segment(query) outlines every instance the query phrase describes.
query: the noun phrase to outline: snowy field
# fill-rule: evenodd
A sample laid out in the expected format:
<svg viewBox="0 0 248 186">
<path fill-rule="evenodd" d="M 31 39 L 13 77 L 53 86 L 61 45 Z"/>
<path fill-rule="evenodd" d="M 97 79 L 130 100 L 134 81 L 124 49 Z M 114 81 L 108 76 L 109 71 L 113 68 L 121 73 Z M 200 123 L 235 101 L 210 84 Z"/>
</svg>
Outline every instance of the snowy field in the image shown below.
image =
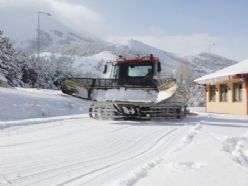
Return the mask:
<svg viewBox="0 0 248 186">
<path fill-rule="evenodd" d="M 248 186 L 248 116 L 240 116 L 221 115 L 204 113 L 203 108 L 195 108 L 191 110 L 199 115 L 188 117 L 181 121 L 102 121 L 89 118 L 87 112 L 90 103 L 64 95 L 58 91 L 23 89 L 8 89 L 0 88 L 1 109 L 0 114 L 0 186 L 61 186 L 65 185 L 76 186 L 180 186 Z"/>
<path fill-rule="evenodd" d="M 35 118 L 43 118 L 68 115 L 88 113 L 88 107 L 90 103 L 64 94 L 60 91 L 52 90 L 37 89 L 11 88 L 0 88 L 0 121 L 17 120 Z"/>
</svg>

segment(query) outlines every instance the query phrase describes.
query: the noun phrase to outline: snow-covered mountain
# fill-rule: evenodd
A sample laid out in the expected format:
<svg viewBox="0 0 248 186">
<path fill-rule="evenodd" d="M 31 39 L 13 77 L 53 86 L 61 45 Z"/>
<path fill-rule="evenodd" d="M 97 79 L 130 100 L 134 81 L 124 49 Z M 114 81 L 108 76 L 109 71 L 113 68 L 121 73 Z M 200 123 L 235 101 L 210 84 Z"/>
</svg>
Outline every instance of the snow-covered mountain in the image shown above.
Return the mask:
<svg viewBox="0 0 248 186">
<path fill-rule="evenodd" d="M 92 56 L 104 52 L 108 51 L 117 56 L 120 55 L 126 56 L 143 55 L 153 54 L 159 57 L 162 63 L 168 67 L 166 68 L 177 68 L 180 63 L 185 60 L 185 59 L 189 61 L 191 65 L 203 74 L 212 72 L 213 70 L 217 70 L 226 66 L 236 63 L 237 62 L 218 55 L 209 53 L 202 53 L 197 55 L 191 56 L 181 56 L 181 55 L 165 51 L 136 40 L 132 39 L 126 41 L 119 44 L 107 42 L 99 39 L 93 38 L 87 35 L 83 36 L 70 32 L 64 32 L 56 30 L 40 30 L 40 44 L 41 52 L 50 52 L 54 54 L 66 55 L 73 56 Z M 20 42 L 14 42 L 16 47 L 25 51 L 28 51 L 30 54 L 37 53 L 37 37 L 32 39 L 19 41 Z"/>
<path fill-rule="evenodd" d="M 72 68 L 73 74 L 80 75 L 80 70 L 82 75 L 87 75 L 91 74 L 90 77 L 95 75 L 99 78 L 102 74 L 102 70 L 101 67 L 107 62 L 111 60 L 112 62 L 118 55 L 127 56 L 140 56 L 153 54 L 159 57 L 163 66 L 166 66 L 162 70 L 163 74 L 166 74 L 166 71 L 171 72 L 172 69 L 176 69 L 180 63 L 181 57 L 178 55 L 172 53 L 166 52 L 136 40 L 129 40 L 125 43 L 119 44 L 112 43 L 97 39 L 93 39 L 88 36 L 80 36 L 76 34 L 69 32 L 64 33 L 56 30 L 52 30 L 48 31 L 41 30 L 40 39 L 40 54 L 43 59 L 50 61 L 58 61 L 62 58 L 66 57 L 69 63 L 73 63 Z M 22 50 L 31 55 L 36 55 L 37 51 L 37 39 L 35 38 L 31 40 L 25 40 L 18 43 L 20 44 L 15 43 L 15 46 Z M 87 68 L 91 66 L 95 68 Z"/>
<path fill-rule="evenodd" d="M 149 45 L 146 44 L 142 42 L 135 40 L 132 39 L 125 42 L 124 41 L 124 45 L 125 45 L 132 50 L 133 50 L 148 54 L 154 54 L 155 56 L 159 56 L 160 59 L 163 64 L 164 62 L 164 65 L 167 65 L 171 67 L 177 67 L 182 59 L 179 55 L 173 53 L 167 52 Z"/>
<path fill-rule="evenodd" d="M 112 43 L 90 37 L 91 36 L 81 36 L 71 32 L 62 32 L 57 30 L 53 30 L 47 31 L 41 30 L 40 41 L 41 47 L 41 52 L 49 53 L 62 56 L 70 56 L 75 59 L 77 64 L 80 59 L 78 57 L 82 59 L 82 65 L 85 60 L 81 57 L 85 57 L 94 56 L 100 54 L 101 58 L 98 62 L 109 61 L 109 55 L 118 56 L 118 55 L 127 56 L 133 56 L 154 54 L 154 55 L 159 57 L 164 68 L 162 69 L 168 69 L 163 73 L 175 71 L 183 61 L 187 60 L 189 64 L 198 77 L 207 73 L 210 73 L 221 68 L 222 68 L 233 64 L 237 62 L 218 55 L 209 53 L 202 53 L 197 55 L 191 56 L 181 56 L 181 55 L 165 51 L 162 50 L 133 39 L 125 41 L 120 44 Z M 32 54 L 37 52 L 37 39 L 35 38 L 32 40 L 21 41 L 22 45 L 17 45 L 25 51 L 27 51 Z M 106 54 L 106 57 L 103 55 Z"/>
<path fill-rule="evenodd" d="M 223 68 L 234 64 L 238 62 L 225 57 L 210 53 L 200 53 L 200 54 L 193 56 L 186 57 L 192 67 L 193 71 L 195 72 L 194 75 L 197 76 L 201 76 L 205 74 L 211 73 L 215 71 Z"/>
<path fill-rule="evenodd" d="M 49 51 L 66 54 L 80 54 L 81 49 L 92 48 L 97 48 L 97 46 L 101 46 L 102 45 L 102 41 L 96 39 L 89 36 L 85 36 L 83 37 L 72 32 L 64 32 L 54 29 L 52 30 L 40 30 L 40 51 Z M 37 42 L 37 37 L 35 37 L 31 39 L 27 39 L 23 38 L 22 40 L 14 41 L 13 41 L 15 48 L 21 49 L 30 54 L 35 53 L 37 53 L 38 46 Z M 79 46 L 83 47 L 85 47 L 80 49 L 73 53 L 73 49 L 75 51 Z M 84 54 L 86 53 L 81 53 Z"/>
</svg>

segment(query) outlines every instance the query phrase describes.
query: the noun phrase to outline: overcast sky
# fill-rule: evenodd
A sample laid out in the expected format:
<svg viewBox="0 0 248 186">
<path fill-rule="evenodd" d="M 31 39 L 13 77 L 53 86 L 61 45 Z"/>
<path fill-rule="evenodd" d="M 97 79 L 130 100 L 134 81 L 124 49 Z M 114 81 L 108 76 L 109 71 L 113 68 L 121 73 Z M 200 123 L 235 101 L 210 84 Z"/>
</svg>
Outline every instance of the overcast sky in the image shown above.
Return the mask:
<svg viewBox="0 0 248 186">
<path fill-rule="evenodd" d="M 65 27 L 77 33 L 84 34 L 88 33 L 108 41 L 119 42 L 129 39 L 136 39 L 164 50 L 185 55 L 191 55 L 203 52 L 212 52 L 218 54 L 237 60 L 241 60 L 248 59 L 248 23 L 247 19 L 248 15 L 248 0 L 0 0 L 0 29 L 3 29 L 10 37 L 17 38 L 35 35 L 35 31 L 37 27 L 37 10 L 51 12 L 53 17 L 42 17 L 42 29 L 50 29 L 56 24 L 56 29 L 64 29 Z"/>
</svg>

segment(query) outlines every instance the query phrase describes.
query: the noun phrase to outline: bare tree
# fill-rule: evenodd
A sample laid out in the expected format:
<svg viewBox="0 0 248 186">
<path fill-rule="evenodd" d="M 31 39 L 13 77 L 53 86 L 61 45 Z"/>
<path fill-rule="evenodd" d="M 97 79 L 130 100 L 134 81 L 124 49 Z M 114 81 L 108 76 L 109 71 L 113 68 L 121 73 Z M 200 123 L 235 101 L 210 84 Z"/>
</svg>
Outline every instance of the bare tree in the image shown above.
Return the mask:
<svg viewBox="0 0 248 186">
<path fill-rule="evenodd" d="M 177 74 L 178 92 L 178 94 L 182 96 L 188 100 L 189 100 L 190 94 L 190 88 L 193 81 L 191 74 L 192 74 L 192 70 L 191 65 L 186 57 L 184 58 L 183 58 L 177 70 L 178 73 Z"/>
</svg>

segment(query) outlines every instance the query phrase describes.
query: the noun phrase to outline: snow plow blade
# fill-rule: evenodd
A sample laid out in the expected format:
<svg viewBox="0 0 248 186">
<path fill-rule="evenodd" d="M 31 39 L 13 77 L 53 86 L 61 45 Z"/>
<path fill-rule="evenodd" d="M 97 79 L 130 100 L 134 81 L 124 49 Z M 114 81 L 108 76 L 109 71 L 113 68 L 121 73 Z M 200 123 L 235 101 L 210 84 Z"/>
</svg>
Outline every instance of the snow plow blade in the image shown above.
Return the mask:
<svg viewBox="0 0 248 186">
<path fill-rule="evenodd" d="M 144 80 L 141 82 L 133 82 L 135 81 L 130 82 L 126 80 L 114 79 L 101 79 L 79 78 L 71 78 L 63 81 L 62 86 L 62 92 L 79 98 L 90 100 L 103 102 L 110 101 L 148 102 L 152 103 L 153 102 L 160 102 L 165 100 L 171 97 L 175 94 L 177 86 L 176 87 L 176 82 L 174 79 L 154 80 L 155 79 L 148 80 Z"/>
</svg>

